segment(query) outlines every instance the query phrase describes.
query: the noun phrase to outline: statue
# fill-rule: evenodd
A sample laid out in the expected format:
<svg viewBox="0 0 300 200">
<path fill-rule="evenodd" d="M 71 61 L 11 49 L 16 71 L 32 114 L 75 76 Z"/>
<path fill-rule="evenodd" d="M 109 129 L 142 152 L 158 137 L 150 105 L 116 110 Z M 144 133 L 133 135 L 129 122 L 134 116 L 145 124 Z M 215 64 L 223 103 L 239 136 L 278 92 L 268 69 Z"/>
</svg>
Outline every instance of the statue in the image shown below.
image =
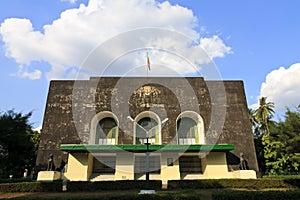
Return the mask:
<svg viewBox="0 0 300 200">
<path fill-rule="evenodd" d="M 243 153 L 240 153 L 240 165 L 239 166 L 240 170 L 249 170 L 248 163 L 246 159 L 244 157 Z"/>
<path fill-rule="evenodd" d="M 61 171 L 63 174 L 65 171 L 67 162 L 66 161 L 62 159 L 61 161 L 60 168 L 59 166 L 58 171 Z"/>
<path fill-rule="evenodd" d="M 54 168 L 53 154 L 51 154 L 49 155 L 48 164 L 47 171 L 52 171 Z"/>
<path fill-rule="evenodd" d="M 28 171 L 27 167 L 24 171 L 23 175 L 23 179 L 24 177 L 26 179 L 28 175 Z"/>
</svg>

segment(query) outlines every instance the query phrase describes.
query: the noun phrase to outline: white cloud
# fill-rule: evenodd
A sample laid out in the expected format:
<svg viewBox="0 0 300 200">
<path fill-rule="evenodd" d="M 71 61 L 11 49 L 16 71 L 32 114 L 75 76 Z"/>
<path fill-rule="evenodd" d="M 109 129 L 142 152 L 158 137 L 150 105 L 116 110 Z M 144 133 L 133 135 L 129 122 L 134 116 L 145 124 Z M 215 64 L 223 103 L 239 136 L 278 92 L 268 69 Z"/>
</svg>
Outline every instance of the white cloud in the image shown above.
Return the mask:
<svg viewBox="0 0 300 200">
<path fill-rule="evenodd" d="M 266 96 L 268 99 L 268 101 L 274 102 L 276 110 L 280 111 L 284 111 L 286 107 L 293 108 L 300 104 L 300 63 L 296 63 L 287 68 L 281 67 L 277 69 L 270 72 L 266 77 L 265 82 L 261 84 L 260 96 Z"/>
<path fill-rule="evenodd" d="M 17 76 L 21 78 L 27 78 L 31 80 L 36 80 L 41 78 L 41 76 L 42 72 L 39 70 L 37 70 L 37 69 L 32 72 L 25 71 L 27 70 L 21 65 L 20 65 L 18 70 L 17 73 L 11 75 L 13 76 Z"/>
<path fill-rule="evenodd" d="M 196 45 L 179 44 L 179 41 L 162 39 L 161 41 L 153 40 L 149 40 L 149 46 L 165 47 L 176 50 L 179 46 L 183 48 L 182 51 L 189 60 L 194 64 L 208 63 L 207 57 L 202 55 L 201 47 L 205 50 L 210 58 L 223 57 L 227 54 L 231 53 L 231 48 L 225 45 L 221 38 L 215 36 L 203 38 L 195 29 L 198 25 L 197 20 L 192 11 L 184 7 L 177 5 L 172 5 L 168 2 L 159 3 L 154 0 L 131 0 L 127 1 L 121 0 L 90 0 L 87 5 L 82 4 L 77 8 L 67 10 L 61 13 L 61 17 L 49 24 L 44 26 L 42 31 L 35 30 L 30 20 L 15 18 L 6 19 L 0 26 L 0 33 L 5 44 L 6 56 L 16 59 L 16 63 L 29 65 L 34 61 L 45 61 L 51 65 L 51 70 L 47 72 L 46 77 L 49 79 L 56 78 L 66 78 L 68 75 L 67 71 L 74 67 L 79 67 L 93 49 L 98 45 L 118 34 L 138 28 L 149 27 L 168 28 L 166 29 L 175 30 L 198 42 Z M 175 59 L 166 55 L 155 59 L 155 52 L 152 56 L 153 61 L 159 60 L 164 64 L 177 63 L 176 69 L 181 73 L 190 72 Z M 141 56 L 139 61 L 127 59 L 128 68 L 126 70 L 123 63 L 123 70 L 128 71 L 130 66 L 133 66 L 136 62 L 143 63 L 145 58 Z M 128 49 L 133 45 L 132 40 L 123 42 L 119 48 Z M 110 52 L 104 52 L 110 55 L 115 55 L 118 50 L 114 49 Z M 163 70 L 159 73 L 164 73 Z"/>
<path fill-rule="evenodd" d="M 201 38 L 200 41 L 200 47 L 202 47 L 206 52 L 211 59 L 219 57 L 224 57 L 226 53 L 227 54 L 232 53 L 231 47 L 226 46 L 220 38 L 216 35 L 212 36 L 214 37 L 208 38 Z"/>
</svg>

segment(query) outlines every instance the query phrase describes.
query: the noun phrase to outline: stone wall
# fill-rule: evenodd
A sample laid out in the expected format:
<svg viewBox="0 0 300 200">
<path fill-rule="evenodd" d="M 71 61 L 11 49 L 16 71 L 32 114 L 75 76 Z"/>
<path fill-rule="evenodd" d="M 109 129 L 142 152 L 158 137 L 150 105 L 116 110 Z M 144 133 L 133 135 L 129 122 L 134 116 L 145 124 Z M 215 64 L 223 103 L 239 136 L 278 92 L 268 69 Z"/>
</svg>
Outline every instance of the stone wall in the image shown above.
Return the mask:
<svg viewBox="0 0 300 200">
<path fill-rule="evenodd" d="M 227 153 L 227 158 L 230 163 L 229 169 L 238 169 L 240 155 L 242 152 L 249 163 L 250 169 L 258 170 L 252 132 L 248 112 L 243 82 L 241 81 L 206 81 L 200 77 L 179 78 L 169 77 L 146 77 L 142 78 L 132 77 L 123 78 L 115 77 L 110 77 L 98 78 L 94 77 L 89 80 L 76 81 L 51 81 L 47 101 L 42 130 L 41 140 L 37 158 L 37 165 L 46 165 L 50 153 L 54 154 L 55 161 L 55 165 L 59 166 L 62 159 L 66 159 L 66 154 L 59 150 L 60 144 L 76 144 L 81 143 L 88 144 L 89 140 L 91 121 L 96 114 L 102 111 L 111 111 L 118 117 L 120 130 L 119 131 L 119 144 L 132 144 L 133 140 L 133 124 L 126 118 L 129 114 L 133 119 L 140 113 L 144 111 L 151 111 L 157 114 L 162 121 L 166 117 L 170 118 L 162 128 L 162 144 L 177 143 L 176 134 L 176 120 L 182 111 L 194 111 L 200 114 L 203 119 L 206 138 L 206 143 L 227 143 L 235 145 L 235 150 Z M 220 128 L 215 128 L 221 124 Z M 223 125 L 222 120 L 225 120 Z"/>
</svg>

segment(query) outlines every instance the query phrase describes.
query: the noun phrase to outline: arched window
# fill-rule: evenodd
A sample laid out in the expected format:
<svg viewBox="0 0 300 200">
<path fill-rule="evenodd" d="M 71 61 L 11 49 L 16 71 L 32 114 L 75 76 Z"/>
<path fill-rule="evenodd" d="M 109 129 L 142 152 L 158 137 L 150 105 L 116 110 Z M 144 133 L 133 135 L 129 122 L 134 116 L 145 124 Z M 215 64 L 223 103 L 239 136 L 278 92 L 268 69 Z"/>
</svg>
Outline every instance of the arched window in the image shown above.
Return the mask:
<svg viewBox="0 0 300 200">
<path fill-rule="evenodd" d="M 117 118 L 112 112 L 108 111 L 105 111 L 98 113 L 92 118 L 91 122 L 91 126 L 89 140 L 89 144 L 98 144 L 102 145 L 109 144 L 118 144 L 118 125 L 119 123 Z"/>
<path fill-rule="evenodd" d="M 109 117 L 101 119 L 97 125 L 96 130 L 96 136 L 95 143 L 98 144 L 109 145 L 118 143 L 118 127 L 116 122 L 113 118 Z"/>
<path fill-rule="evenodd" d="M 142 144 L 146 143 L 147 133 L 148 131 L 149 138 L 148 142 L 152 144 L 161 144 L 161 121 L 159 117 L 156 113 L 149 111 L 144 111 L 136 116 L 134 126 L 134 144 Z"/>
<path fill-rule="evenodd" d="M 149 138 L 148 142 L 152 144 L 157 144 L 159 143 L 158 124 L 153 118 L 148 117 L 144 117 L 137 122 L 138 124 L 136 127 L 136 141 L 137 145 L 139 143 L 141 144 L 146 143 L 147 139 L 147 132 Z M 141 128 L 142 127 L 144 128 Z"/>
<path fill-rule="evenodd" d="M 195 144 L 203 144 L 205 143 L 204 138 L 204 130 L 203 121 L 200 115 L 192 111 L 186 111 L 181 114 L 177 119 L 177 127 L 178 143 L 181 144 L 188 144 L 186 145 Z"/>
<path fill-rule="evenodd" d="M 186 117 L 182 117 L 184 118 L 180 118 L 177 122 L 177 129 L 179 141 L 180 144 L 194 144 L 198 143 L 198 135 L 197 124 L 193 119 Z"/>
</svg>

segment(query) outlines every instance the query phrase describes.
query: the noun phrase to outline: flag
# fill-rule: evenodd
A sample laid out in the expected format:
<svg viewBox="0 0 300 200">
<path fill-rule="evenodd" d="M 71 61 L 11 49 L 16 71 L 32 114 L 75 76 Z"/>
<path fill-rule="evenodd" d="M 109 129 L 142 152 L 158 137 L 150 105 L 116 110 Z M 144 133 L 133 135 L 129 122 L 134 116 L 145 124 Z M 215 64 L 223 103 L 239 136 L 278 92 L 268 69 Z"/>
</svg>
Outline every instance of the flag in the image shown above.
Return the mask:
<svg viewBox="0 0 300 200">
<path fill-rule="evenodd" d="M 147 54 L 147 63 L 148 69 L 150 72 L 150 60 L 148 55 L 148 51 Z"/>
</svg>

